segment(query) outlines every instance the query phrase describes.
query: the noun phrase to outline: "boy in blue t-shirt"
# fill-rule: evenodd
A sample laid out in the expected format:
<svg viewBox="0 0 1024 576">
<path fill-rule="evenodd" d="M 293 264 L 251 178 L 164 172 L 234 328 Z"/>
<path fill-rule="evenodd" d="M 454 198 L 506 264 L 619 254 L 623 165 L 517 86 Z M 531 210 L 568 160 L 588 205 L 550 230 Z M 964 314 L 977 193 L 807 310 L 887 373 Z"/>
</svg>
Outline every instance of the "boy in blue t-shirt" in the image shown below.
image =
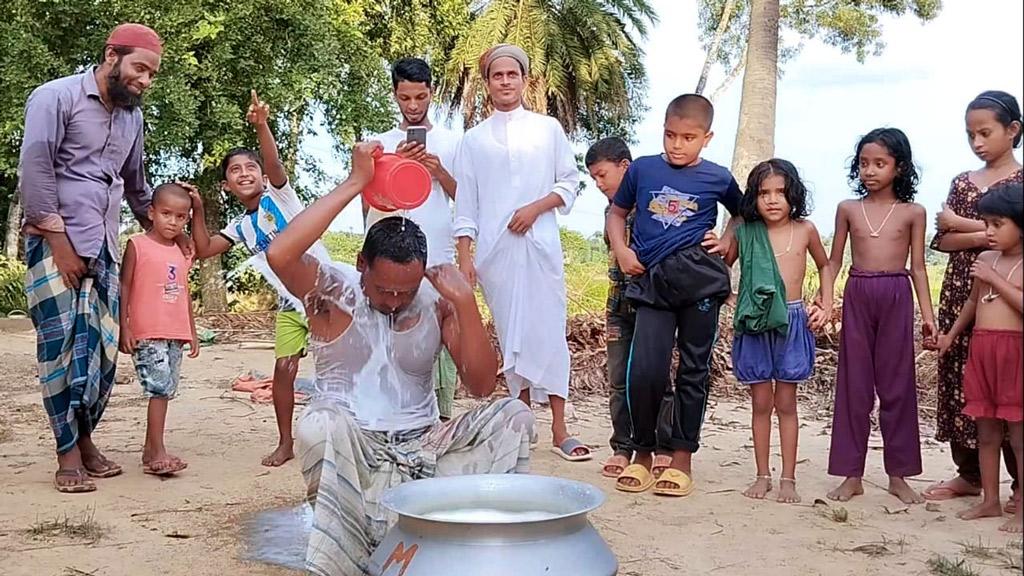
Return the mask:
<svg viewBox="0 0 1024 576">
<path fill-rule="evenodd" d="M 721 257 L 731 240 L 742 193 L 730 171 L 699 156 L 712 137 L 713 106 L 706 98 L 689 93 L 673 100 L 666 111 L 663 155 L 638 158 L 630 166 L 616 194 L 606 222 L 610 243 L 621 270 L 633 277 L 625 293 L 636 309 L 636 322 L 627 371 L 627 394 L 636 460 L 618 478 L 616 488 L 628 492 L 643 492 L 653 485 L 656 495 L 685 496 L 692 492 L 691 459 L 698 446 L 708 397 L 710 360 L 717 332 L 719 308 L 730 294 L 729 271 Z M 673 450 L 672 464 L 656 480 L 650 472 L 657 441 L 656 431 L 663 394 L 670 378 L 673 338 L 678 348 L 680 361 L 676 376 L 670 445 Z M 721 242 L 705 242 L 705 235 L 715 227 L 719 202 L 734 216 Z M 635 208 L 631 247 L 625 242 L 625 217 Z"/>
</svg>

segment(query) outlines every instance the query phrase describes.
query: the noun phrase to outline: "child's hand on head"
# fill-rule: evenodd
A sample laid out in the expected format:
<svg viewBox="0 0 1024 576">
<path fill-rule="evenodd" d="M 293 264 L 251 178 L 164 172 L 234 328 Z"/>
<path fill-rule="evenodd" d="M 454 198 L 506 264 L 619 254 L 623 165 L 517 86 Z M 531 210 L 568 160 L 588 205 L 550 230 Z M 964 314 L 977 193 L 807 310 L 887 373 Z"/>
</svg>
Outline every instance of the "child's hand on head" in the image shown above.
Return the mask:
<svg viewBox="0 0 1024 576">
<path fill-rule="evenodd" d="M 260 100 L 255 89 L 251 90 L 251 102 L 247 114 L 247 121 L 255 126 L 267 124 L 270 113 L 268 105 Z"/>
</svg>

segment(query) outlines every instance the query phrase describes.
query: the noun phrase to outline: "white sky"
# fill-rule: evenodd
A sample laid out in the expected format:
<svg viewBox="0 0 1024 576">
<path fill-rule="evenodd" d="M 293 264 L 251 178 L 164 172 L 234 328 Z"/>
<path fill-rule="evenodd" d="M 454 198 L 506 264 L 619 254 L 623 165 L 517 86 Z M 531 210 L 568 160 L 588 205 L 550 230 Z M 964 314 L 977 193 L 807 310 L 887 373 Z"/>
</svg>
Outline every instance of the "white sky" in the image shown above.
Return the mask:
<svg viewBox="0 0 1024 576">
<path fill-rule="evenodd" d="M 1024 97 L 1024 38 L 1021 33 L 1024 4 L 1018 0 L 947 0 L 939 18 L 924 25 L 912 17 L 884 21 L 885 52 L 860 64 L 850 55 L 815 41 L 807 42 L 798 57 L 787 64 L 778 87 L 776 138 L 776 155 L 794 162 L 813 194 L 815 210 L 811 217 L 823 234 L 831 233 L 836 204 L 851 194 L 846 181 L 846 168 L 859 136 L 881 125 L 902 128 L 909 136 L 922 177 L 917 199 L 932 213 L 937 212 L 956 173 L 980 166 L 964 136 L 963 115 L 967 103 L 981 90 L 1000 89 Z M 634 156 L 660 153 L 663 109 L 674 96 L 694 89 L 704 58 L 697 33 L 697 9 L 691 1 L 652 0 L 661 22 L 651 30 L 645 48 L 649 85 L 647 103 L 650 109 L 636 131 L 638 143 L 633 149 Z M 716 103 L 715 136 L 704 157 L 728 167 L 731 163 L 743 79 L 739 78 Z M 604 196 L 586 179 L 588 185 L 569 216 L 560 217 L 561 224 L 588 235 L 603 228 Z M 358 204 L 345 209 L 331 228 L 336 230 L 363 231 Z M 316 138 L 309 143 L 309 151 L 322 159 L 321 166 L 339 165 L 326 138 Z M 709 82 L 708 93 L 714 90 L 725 71 L 716 68 Z M 330 178 L 341 178 L 342 170 L 327 170 Z M 584 151 L 588 143 L 578 143 L 578 151 Z"/>
</svg>

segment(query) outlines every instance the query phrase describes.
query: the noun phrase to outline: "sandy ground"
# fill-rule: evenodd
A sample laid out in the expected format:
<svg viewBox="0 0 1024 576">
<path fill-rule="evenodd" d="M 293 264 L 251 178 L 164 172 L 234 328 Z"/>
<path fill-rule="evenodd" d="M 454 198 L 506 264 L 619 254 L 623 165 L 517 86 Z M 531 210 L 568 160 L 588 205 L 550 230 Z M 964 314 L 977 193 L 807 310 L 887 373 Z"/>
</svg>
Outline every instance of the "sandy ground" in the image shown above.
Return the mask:
<svg viewBox="0 0 1024 576">
<path fill-rule="evenodd" d="M 145 408 L 129 359 L 122 358 L 118 381 L 107 415 L 95 437 L 108 456 L 125 466 L 126 474 L 99 482 L 99 491 L 83 495 L 62 495 L 52 489 L 52 440 L 36 388 L 33 332 L 25 322 L 0 321 L 0 546 L 0 574 L 12 576 L 101 575 L 282 575 L 294 572 L 244 560 L 244 520 L 254 512 L 299 503 L 303 488 L 296 463 L 272 470 L 261 467 L 259 458 L 275 444 L 276 434 L 271 407 L 252 405 L 245 396 L 227 391 L 232 378 L 245 370 L 271 370 L 271 352 L 227 346 L 205 348 L 200 359 L 186 362 L 179 398 L 171 404 L 167 444 L 190 462 L 188 471 L 169 481 L 143 475 L 139 464 L 145 423 Z M 823 421 L 806 421 L 802 428 L 798 477 L 804 506 L 750 501 L 740 494 L 754 475 L 747 405 L 721 402 L 711 405 L 705 427 L 705 445 L 695 459 L 697 491 L 685 500 L 665 500 L 649 494 L 634 496 L 615 492 L 612 481 L 600 477 L 598 462 L 609 455 L 605 442 L 610 430 L 603 398 L 576 404 L 572 430 L 598 449 L 594 462 L 567 464 L 549 452 L 548 416 L 538 408 L 542 443 L 534 453 L 533 472 L 591 482 L 606 490 L 608 502 L 590 517 L 620 559 L 620 575 L 737 574 L 930 575 L 926 562 L 936 555 L 964 559 L 981 575 L 1011 574 L 1004 559 L 966 555 L 961 543 L 979 543 L 991 549 L 1009 549 L 1020 571 L 1020 540 L 996 531 L 1000 520 L 958 521 L 954 515 L 969 504 L 961 501 L 907 508 L 885 493 L 879 437 L 872 437 L 866 495 L 847 505 L 848 521 L 838 523 L 813 504 L 836 482 L 825 474 L 828 440 Z M 67 517 L 73 522 L 91 516 L 102 534 L 97 541 L 30 534 L 34 525 Z M 926 473 L 912 484 L 919 489 L 952 473 L 946 448 L 926 439 L 923 447 Z M 779 456 L 775 447 L 772 461 L 778 476 Z"/>
</svg>

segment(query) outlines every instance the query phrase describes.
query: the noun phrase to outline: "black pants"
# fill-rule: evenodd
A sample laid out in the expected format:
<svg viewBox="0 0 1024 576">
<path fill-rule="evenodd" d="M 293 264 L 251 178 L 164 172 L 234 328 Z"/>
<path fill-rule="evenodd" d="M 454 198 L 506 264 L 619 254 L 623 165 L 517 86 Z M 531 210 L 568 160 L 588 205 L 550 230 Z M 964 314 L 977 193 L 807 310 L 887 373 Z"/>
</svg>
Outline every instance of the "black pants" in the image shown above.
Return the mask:
<svg viewBox="0 0 1024 576">
<path fill-rule="evenodd" d="M 664 392 L 669 385 L 673 342 L 679 350 L 679 364 L 676 375 L 670 434 L 668 447 L 693 453 L 699 449 L 700 435 L 709 394 L 709 372 L 712 351 L 717 334 L 719 310 L 730 289 L 729 272 L 721 258 L 709 254 L 700 245 L 679 250 L 650 268 L 627 287 L 626 294 L 637 309 L 636 325 L 627 365 L 627 394 L 632 433 L 631 439 L 634 450 L 646 452 L 654 451 L 658 443 L 656 430 Z"/>
<path fill-rule="evenodd" d="M 612 425 L 612 435 L 610 439 L 610 446 L 615 454 L 631 456 L 633 451 L 630 439 L 630 418 L 626 393 L 626 377 L 628 358 L 636 320 L 636 313 L 628 303 L 622 302 L 619 310 L 606 313 L 607 343 L 607 364 L 609 381 L 611 388 L 609 403 Z M 667 387 L 664 392 L 658 419 L 657 437 L 659 452 L 671 452 L 668 441 L 671 436 L 673 393 L 671 387 Z"/>
<path fill-rule="evenodd" d="M 977 487 L 981 485 L 981 476 L 978 451 L 976 448 L 968 448 L 951 442 L 950 446 L 952 458 L 957 467 L 958 475 Z M 1020 480 L 1017 476 L 1017 464 L 1015 456 L 1009 442 L 1003 442 L 1002 449 L 1004 463 L 1012 478 L 1012 489 L 1016 490 Z"/>
</svg>

